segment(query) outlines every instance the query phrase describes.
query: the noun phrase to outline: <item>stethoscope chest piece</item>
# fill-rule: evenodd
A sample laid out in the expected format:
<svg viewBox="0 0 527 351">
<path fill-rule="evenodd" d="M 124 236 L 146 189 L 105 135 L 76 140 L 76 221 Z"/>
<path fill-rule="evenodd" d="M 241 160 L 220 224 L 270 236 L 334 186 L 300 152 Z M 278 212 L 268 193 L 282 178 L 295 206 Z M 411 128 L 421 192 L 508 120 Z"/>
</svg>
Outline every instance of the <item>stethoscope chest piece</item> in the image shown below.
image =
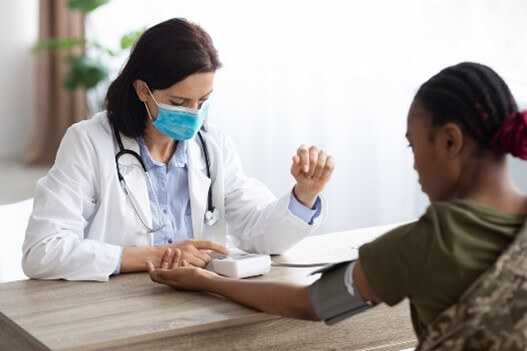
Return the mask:
<svg viewBox="0 0 527 351">
<path fill-rule="evenodd" d="M 204 219 L 204 224 L 208 226 L 212 226 L 218 222 L 220 215 L 220 214 L 217 208 L 213 207 L 212 210 L 208 210 L 205 212 Z"/>
</svg>

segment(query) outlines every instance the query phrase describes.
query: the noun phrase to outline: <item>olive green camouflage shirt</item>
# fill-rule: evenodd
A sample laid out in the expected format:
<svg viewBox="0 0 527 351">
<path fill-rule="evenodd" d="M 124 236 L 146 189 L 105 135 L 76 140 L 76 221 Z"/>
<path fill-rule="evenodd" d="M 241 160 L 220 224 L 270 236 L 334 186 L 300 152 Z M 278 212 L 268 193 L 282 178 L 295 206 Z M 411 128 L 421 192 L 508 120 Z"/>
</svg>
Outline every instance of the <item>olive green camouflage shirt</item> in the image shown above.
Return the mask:
<svg viewBox="0 0 527 351">
<path fill-rule="evenodd" d="M 396 304 L 407 297 L 410 301 L 412 320 L 417 336 L 421 335 L 427 326 L 443 311 L 457 302 L 465 290 L 484 272 L 491 267 L 507 247 L 511 244 L 527 216 L 502 212 L 482 206 L 467 200 L 457 200 L 449 203 L 443 202 L 433 203 L 418 221 L 395 229 L 360 248 L 359 259 L 369 283 L 381 300 L 391 306 Z"/>
</svg>

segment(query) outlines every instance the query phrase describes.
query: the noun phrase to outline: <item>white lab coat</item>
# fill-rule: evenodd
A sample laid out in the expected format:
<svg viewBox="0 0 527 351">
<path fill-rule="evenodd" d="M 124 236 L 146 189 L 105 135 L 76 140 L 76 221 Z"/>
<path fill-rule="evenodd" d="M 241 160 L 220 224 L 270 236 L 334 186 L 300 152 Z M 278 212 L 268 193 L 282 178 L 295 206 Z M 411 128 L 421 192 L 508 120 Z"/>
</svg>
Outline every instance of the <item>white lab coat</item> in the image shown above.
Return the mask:
<svg viewBox="0 0 527 351">
<path fill-rule="evenodd" d="M 36 186 L 33 211 L 30 217 L 23 247 L 22 269 L 30 278 L 107 281 L 117 267 L 122 246 L 153 246 L 153 234 L 148 234 L 130 204 L 119 183 L 116 171 L 115 158 L 118 147 L 112 132 L 105 111 L 88 120 L 80 122 L 70 127 L 63 138 L 54 164 L 47 176 L 39 180 Z M 262 253 L 278 254 L 283 252 L 314 231 L 324 219 L 327 205 L 322 197 L 322 212 L 310 226 L 288 210 L 290 192 L 278 199 L 260 182 L 245 175 L 232 140 L 216 128 L 209 126 L 203 135 L 209 152 L 212 184 L 213 203 L 220 213 L 220 220 L 213 226 L 206 226 L 203 222 L 210 181 L 206 174 L 206 166 L 200 145 L 195 139 L 189 141 L 187 148 L 189 190 L 194 238 L 211 240 L 226 245 L 227 241 L 244 250 Z M 135 158 L 128 155 L 120 157 L 121 171 L 148 224 L 152 227 L 152 216 L 145 176 L 141 166 Z M 139 145 L 135 140 L 121 135 L 124 148 L 139 152 Z"/>
</svg>

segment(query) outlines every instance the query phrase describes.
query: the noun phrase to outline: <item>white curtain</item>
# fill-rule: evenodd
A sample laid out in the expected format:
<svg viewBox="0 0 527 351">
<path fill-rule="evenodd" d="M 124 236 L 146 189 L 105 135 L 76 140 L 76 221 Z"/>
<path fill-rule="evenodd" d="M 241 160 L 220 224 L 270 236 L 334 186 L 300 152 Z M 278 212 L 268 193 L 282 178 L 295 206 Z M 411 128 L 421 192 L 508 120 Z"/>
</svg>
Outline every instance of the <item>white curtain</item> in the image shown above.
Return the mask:
<svg viewBox="0 0 527 351">
<path fill-rule="evenodd" d="M 217 74 L 209 119 L 234 138 L 248 174 L 263 180 L 277 195 L 288 191 L 294 183 L 289 171 L 291 157 L 300 144 L 315 144 L 335 156 L 336 164 L 334 176 L 325 193 L 329 201 L 330 216 L 321 233 L 409 220 L 420 215 L 428 203 L 417 184 L 411 153 L 406 147 L 405 134 L 407 109 L 418 86 L 442 68 L 466 60 L 481 62 L 491 66 L 506 79 L 519 101 L 527 102 L 527 35 L 526 26 L 527 2 L 523 0 L 460 0 L 276 1 L 244 1 L 114 0 L 88 17 L 87 39 L 95 39 L 111 47 L 117 47 L 120 34 L 145 26 L 150 26 L 171 17 L 185 17 L 203 26 L 213 38 L 224 66 Z M 108 62 L 115 74 L 124 62 L 124 56 Z M 527 168 L 521 165 L 518 172 L 524 175 Z"/>
</svg>

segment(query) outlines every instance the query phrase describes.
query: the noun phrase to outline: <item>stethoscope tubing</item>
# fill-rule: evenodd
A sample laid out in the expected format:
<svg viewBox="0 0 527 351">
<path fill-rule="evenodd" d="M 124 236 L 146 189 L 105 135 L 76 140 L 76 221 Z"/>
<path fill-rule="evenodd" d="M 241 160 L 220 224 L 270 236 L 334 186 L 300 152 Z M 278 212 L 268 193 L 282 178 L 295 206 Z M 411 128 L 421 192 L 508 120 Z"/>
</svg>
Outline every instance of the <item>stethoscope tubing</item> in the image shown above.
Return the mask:
<svg viewBox="0 0 527 351">
<path fill-rule="evenodd" d="M 115 156 L 116 169 L 119 182 L 134 211 L 146 229 L 148 233 L 156 232 L 162 229 L 167 225 L 162 214 L 157 196 L 155 192 L 146 166 L 140 155 L 135 151 L 124 148 L 121 138 L 116 129 L 112 126 L 113 133 L 118 145 L 119 149 Z M 129 155 L 135 158 L 140 164 L 143 170 L 149 187 L 153 195 L 158 215 L 162 220 L 162 224 L 158 227 L 154 228 L 150 228 L 141 214 L 139 208 L 134 199 L 132 194 L 127 186 L 126 182 L 120 171 L 119 164 L 119 158 L 125 155 Z M 209 186 L 207 198 L 207 210 L 204 217 L 204 224 L 211 226 L 215 224 L 219 219 L 219 211 L 213 206 L 212 195 L 212 181 Z M 210 165 L 210 160 L 206 144 L 200 131 L 198 131 L 198 136 L 201 142 L 206 165 L 206 169 L 208 178 L 211 179 Z"/>
</svg>

